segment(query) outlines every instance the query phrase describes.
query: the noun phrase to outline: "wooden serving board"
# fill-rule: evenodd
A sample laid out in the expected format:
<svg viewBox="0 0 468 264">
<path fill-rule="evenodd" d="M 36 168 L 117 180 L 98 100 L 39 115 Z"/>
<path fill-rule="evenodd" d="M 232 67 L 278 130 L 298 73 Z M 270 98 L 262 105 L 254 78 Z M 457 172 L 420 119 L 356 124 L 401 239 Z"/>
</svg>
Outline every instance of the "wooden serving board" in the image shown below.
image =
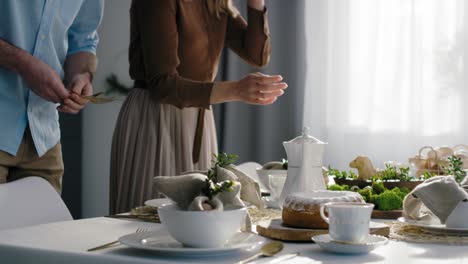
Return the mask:
<svg viewBox="0 0 468 264">
<path fill-rule="evenodd" d="M 397 219 L 400 217 L 402 217 L 402 210 L 395 210 L 387 211 L 377 210 L 373 210 L 371 218 L 378 219 Z"/>
<path fill-rule="evenodd" d="M 405 182 L 397 181 L 390 181 L 386 182 L 383 182 L 385 188 L 386 188 L 390 190 L 394 188 L 394 187 L 398 187 L 400 188 L 405 187 L 411 190 L 413 189 L 424 181 L 409 181 Z M 372 182 L 370 181 L 358 180 L 338 179 L 334 178 L 335 183 L 341 185 L 347 185 L 350 186 L 348 187 L 357 186 L 362 189 L 363 188 L 367 186 L 371 186 Z"/>
<path fill-rule="evenodd" d="M 262 236 L 274 239 L 285 241 L 291 241 L 312 242 L 311 237 L 316 235 L 325 234 L 329 233 L 327 229 L 314 229 L 296 228 L 290 227 L 283 225 L 281 219 L 274 219 L 270 220 L 265 220 L 257 223 L 256 227 L 256 231 Z M 371 222 L 370 229 L 370 233 L 374 234 L 388 237 L 390 231 L 390 227 L 383 223 Z"/>
</svg>

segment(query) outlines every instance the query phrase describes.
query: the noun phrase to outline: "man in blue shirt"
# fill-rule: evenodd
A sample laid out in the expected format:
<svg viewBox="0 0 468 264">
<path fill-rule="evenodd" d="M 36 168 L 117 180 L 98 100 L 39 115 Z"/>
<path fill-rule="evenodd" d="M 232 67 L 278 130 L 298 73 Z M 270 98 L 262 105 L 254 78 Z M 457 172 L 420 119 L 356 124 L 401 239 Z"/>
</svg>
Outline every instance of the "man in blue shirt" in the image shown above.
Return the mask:
<svg viewBox="0 0 468 264">
<path fill-rule="evenodd" d="M 57 110 L 68 113 L 78 113 L 87 102 L 79 95 L 92 95 L 91 81 L 96 67 L 95 53 L 98 40 L 97 29 L 102 18 L 104 4 L 102 0 L 0 0 L 0 183 L 10 181 L 29 176 L 39 176 L 49 181 L 56 190 L 60 192 L 63 173 L 63 165 L 60 141 L 60 132 Z"/>
</svg>

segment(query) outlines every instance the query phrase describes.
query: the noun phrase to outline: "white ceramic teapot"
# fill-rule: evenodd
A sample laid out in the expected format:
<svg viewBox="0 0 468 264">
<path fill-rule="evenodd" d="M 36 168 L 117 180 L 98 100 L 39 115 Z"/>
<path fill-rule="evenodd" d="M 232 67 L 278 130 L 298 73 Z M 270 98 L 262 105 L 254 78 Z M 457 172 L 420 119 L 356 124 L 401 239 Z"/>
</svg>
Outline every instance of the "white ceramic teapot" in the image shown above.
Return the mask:
<svg viewBox="0 0 468 264">
<path fill-rule="evenodd" d="M 322 173 L 322 162 L 324 150 L 326 143 L 315 138 L 310 135 L 310 129 L 305 126 L 301 136 L 297 137 L 292 140 L 287 142 L 282 142 L 286 151 L 288 160 L 288 166 L 287 177 L 280 198 L 279 203 L 280 207 L 287 195 L 297 192 L 305 192 L 315 190 L 326 190 L 326 185 Z"/>
</svg>

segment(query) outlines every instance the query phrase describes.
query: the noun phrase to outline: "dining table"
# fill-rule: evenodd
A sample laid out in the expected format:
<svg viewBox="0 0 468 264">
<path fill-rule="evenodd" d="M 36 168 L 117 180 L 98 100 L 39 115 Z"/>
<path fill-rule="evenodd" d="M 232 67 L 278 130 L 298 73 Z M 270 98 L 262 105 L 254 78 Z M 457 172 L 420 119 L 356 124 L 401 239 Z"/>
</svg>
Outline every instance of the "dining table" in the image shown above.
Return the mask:
<svg viewBox="0 0 468 264">
<path fill-rule="evenodd" d="M 62 264 L 89 263 L 98 264 L 139 263 L 143 264 L 176 263 L 236 263 L 258 252 L 258 247 L 253 251 L 246 250 L 228 254 L 209 256 L 173 256 L 163 255 L 151 251 L 131 248 L 124 245 L 120 245 L 91 252 L 86 250 L 115 240 L 124 235 L 133 233 L 139 228 L 148 231 L 157 231 L 165 228 L 162 224 L 105 217 L 97 217 L 77 220 L 50 223 L 0 231 L 0 264 L 7 264 L 37 263 Z M 434 263 L 455 264 L 468 263 L 468 250 L 466 246 L 419 243 L 412 243 L 390 240 L 388 244 L 377 248 L 369 253 L 355 255 L 330 253 L 322 250 L 317 244 L 304 242 L 298 243 L 284 243 L 284 250 L 272 257 L 262 257 L 251 263 L 344 263 L 393 263 L 397 264 L 424 263 Z M 298 252 L 297 256 L 281 260 L 282 255 Z"/>
</svg>

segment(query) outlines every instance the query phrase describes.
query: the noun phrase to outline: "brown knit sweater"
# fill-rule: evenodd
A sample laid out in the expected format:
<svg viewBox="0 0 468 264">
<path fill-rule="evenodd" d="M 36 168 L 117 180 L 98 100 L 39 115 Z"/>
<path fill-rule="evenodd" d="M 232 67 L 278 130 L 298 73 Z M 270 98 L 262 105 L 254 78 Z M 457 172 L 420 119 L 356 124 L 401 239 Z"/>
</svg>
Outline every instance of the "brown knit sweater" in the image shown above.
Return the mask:
<svg viewBox="0 0 468 264">
<path fill-rule="evenodd" d="M 150 90 L 151 96 L 160 103 L 172 104 L 180 108 L 187 107 L 195 107 L 208 108 L 210 104 L 210 94 L 217 71 L 221 53 L 224 46 L 228 47 L 250 64 L 259 67 L 266 65 L 269 61 L 270 49 L 270 39 L 266 13 L 250 8 L 248 10 L 248 25 L 242 17 L 233 18 L 226 14 L 222 15 L 220 19 L 208 12 L 205 0 L 133 0 L 131 10 L 131 39 L 129 52 L 130 68 L 130 76 Z"/>
</svg>

